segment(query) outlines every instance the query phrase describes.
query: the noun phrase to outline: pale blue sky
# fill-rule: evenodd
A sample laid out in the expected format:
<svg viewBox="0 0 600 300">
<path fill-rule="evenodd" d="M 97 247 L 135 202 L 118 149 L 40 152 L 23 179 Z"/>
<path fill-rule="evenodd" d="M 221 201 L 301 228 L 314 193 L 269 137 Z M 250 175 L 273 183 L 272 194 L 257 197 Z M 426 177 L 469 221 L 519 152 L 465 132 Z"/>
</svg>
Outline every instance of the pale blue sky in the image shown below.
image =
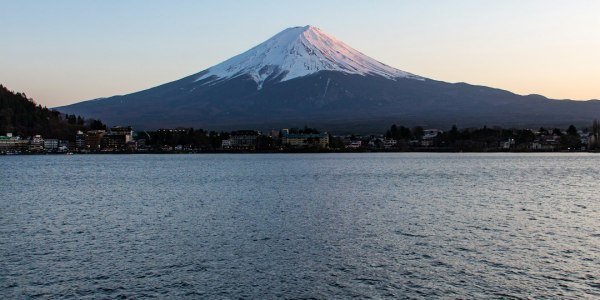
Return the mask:
<svg viewBox="0 0 600 300">
<path fill-rule="evenodd" d="M 183 77 L 198 72 L 246 50 L 288 27 L 311 24 L 318 27 L 364 53 L 394 67 L 433 79 L 486 85 L 509 90 L 521 94 L 539 93 L 554 98 L 592 99 L 600 96 L 600 0 L 495 0 L 353 1 L 142 1 L 110 0 L 94 1 L 0 0 L 0 82 L 13 90 L 22 91 L 40 103 L 51 107 L 89 99 L 133 92 Z"/>
</svg>

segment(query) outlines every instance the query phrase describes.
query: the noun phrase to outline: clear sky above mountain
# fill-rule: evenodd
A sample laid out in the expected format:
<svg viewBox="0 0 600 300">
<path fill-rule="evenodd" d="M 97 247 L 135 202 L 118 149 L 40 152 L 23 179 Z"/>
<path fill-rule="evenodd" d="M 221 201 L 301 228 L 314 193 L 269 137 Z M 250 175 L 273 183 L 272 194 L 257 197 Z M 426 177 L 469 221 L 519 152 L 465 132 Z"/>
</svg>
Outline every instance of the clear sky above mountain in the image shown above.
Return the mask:
<svg viewBox="0 0 600 300">
<path fill-rule="evenodd" d="M 89 99 L 133 92 L 187 76 L 219 63 L 260 43 L 287 27 L 314 25 L 356 49 L 388 65 L 425 77 L 452 82 L 467 82 L 505 89 L 521 94 L 537 93 L 553 98 L 589 99 L 600 98 L 600 18 L 596 17 L 600 9 L 600 1 L 584 0 L 411 1 L 119 1 L 16 1 L 0 0 L 0 31 L 3 41 L 0 51 L 0 82 L 13 90 L 25 92 L 39 103 L 49 106 L 57 106 Z"/>
</svg>

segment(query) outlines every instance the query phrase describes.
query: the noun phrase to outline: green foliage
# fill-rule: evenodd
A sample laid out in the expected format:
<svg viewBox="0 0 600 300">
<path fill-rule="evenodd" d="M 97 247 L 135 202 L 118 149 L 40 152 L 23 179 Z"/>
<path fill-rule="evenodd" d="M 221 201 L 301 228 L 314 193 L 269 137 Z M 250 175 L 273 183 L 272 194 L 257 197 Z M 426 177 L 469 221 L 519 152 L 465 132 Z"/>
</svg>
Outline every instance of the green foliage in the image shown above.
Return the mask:
<svg viewBox="0 0 600 300">
<path fill-rule="evenodd" d="M 415 139 L 421 139 L 424 135 L 424 131 L 423 127 L 419 126 L 415 126 L 417 127 L 412 128 L 412 131 L 411 129 L 412 134 Z"/>
<path fill-rule="evenodd" d="M 329 143 L 330 148 L 335 149 L 344 149 L 345 147 L 343 140 L 341 137 L 334 137 L 330 135 L 329 138 Z"/>
<path fill-rule="evenodd" d="M 596 150 L 600 148 L 600 121 L 596 120 L 594 120 L 592 124 L 591 130 L 591 134 L 592 138 L 589 146 L 591 150 Z"/>
<path fill-rule="evenodd" d="M 9 132 L 24 137 L 32 136 L 38 134 L 42 135 L 43 137 L 70 140 L 74 140 L 75 134 L 78 130 L 85 130 L 84 121 L 83 117 L 66 114 L 63 118 L 59 112 L 50 110 L 47 108 L 37 104 L 23 93 L 15 93 L 0 84 L 0 134 L 5 134 Z"/>
<path fill-rule="evenodd" d="M 391 129 L 386 132 L 386 138 L 388 138 L 396 140 L 409 140 L 413 139 L 413 134 L 410 129 L 403 126 L 398 127 L 395 123 L 389 128 Z"/>
<path fill-rule="evenodd" d="M 573 136 L 577 136 L 579 137 L 578 131 L 577 130 L 575 126 L 574 125 L 570 125 L 566 132 L 569 135 Z"/>
<path fill-rule="evenodd" d="M 107 128 L 108 127 L 99 120 L 94 119 L 90 119 L 89 122 L 89 126 L 90 130 L 106 130 Z"/>
<path fill-rule="evenodd" d="M 558 128 L 554 128 L 552 132 L 553 135 L 562 136 L 562 131 Z"/>
<path fill-rule="evenodd" d="M 447 151 L 471 151 L 475 152 L 494 151 L 531 151 L 532 143 L 546 143 L 546 146 L 550 145 L 555 146 L 554 150 L 580 150 L 582 146 L 581 139 L 577 129 L 572 125 L 566 129 L 566 135 L 561 129 L 557 128 L 551 130 L 541 127 L 537 136 L 531 129 L 509 129 L 497 127 L 466 128 L 460 129 L 454 124 L 449 130 L 439 135 L 436 138 L 428 140 L 433 144 L 428 145 L 429 149 L 433 149 Z M 385 137 L 403 141 L 409 136 L 405 127 L 394 124 L 386 132 Z M 596 121 L 592 125 L 590 132 L 593 137 L 591 145 L 592 149 L 600 148 L 600 122 Z M 419 150 L 419 147 L 424 147 L 419 143 L 411 143 L 403 146 L 402 142 L 399 142 L 395 148 L 409 150 Z M 410 130 L 411 138 L 419 141 L 422 137 L 423 128 L 417 127 Z"/>
<path fill-rule="evenodd" d="M 267 150 L 271 149 L 275 146 L 275 142 L 274 141 L 271 137 L 262 135 L 261 135 L 257 137 L 257 142 L 256 149 L 259 150 Z"/>
<path fill-rule="evenodd" d="M 578 131 L 574 125 L 570 125 L 566 132 L 567 134 L 561 136 L 561 145 L 563 149 L 568 150 L 576 150 L 581 148 L 581 139 L 579 134 Z"/>
</svg>

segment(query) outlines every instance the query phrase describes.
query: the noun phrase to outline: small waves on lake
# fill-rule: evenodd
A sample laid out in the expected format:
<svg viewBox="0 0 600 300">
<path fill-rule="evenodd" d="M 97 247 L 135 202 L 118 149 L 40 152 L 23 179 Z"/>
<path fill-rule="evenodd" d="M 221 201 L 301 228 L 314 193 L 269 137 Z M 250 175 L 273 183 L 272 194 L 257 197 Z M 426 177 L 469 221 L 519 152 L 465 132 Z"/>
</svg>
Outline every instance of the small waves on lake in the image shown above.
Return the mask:
<svg viewBox="0 0 600 300">
<path fill-rule="evenodd" d="M 600 290 L 600 156 L 591 154 L 375 154 L 131 155 L 15 156 L 0 157 L 0 181 L 3 187 L 0 203 L 0 297 L 5 299 L 190 298 L 498 298 L 599 298 Z"/>
</svg>

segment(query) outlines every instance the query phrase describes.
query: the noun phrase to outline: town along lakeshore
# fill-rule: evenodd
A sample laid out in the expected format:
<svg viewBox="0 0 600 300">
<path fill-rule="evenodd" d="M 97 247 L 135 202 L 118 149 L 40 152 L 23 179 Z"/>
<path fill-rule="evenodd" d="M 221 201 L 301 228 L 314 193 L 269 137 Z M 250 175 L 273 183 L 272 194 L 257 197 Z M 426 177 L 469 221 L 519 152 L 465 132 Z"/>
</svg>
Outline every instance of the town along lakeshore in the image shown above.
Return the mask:
<svg viewBox="0 0 600 300">
<path fill-rule="evenodd" d="M 579 129 L 572 125 L 564 130 L 557 128 L 549 129 L 542 127 L 538 129 L 506 129 L 498 127 L 469 128 L 459 129 L 455 126 L 446 131 L 438 129 L 425 128 L 418 126 L 411 128 L 393 125 L 385 133 L 365 135 L 352 134 L 336 135 L 310 127 L 275 129 L 265 132 L 254 130 L 240 130 L 228 132 L 188 128 L 162 129 L 154 131 L 135 131 L 129 126 L 117 126 L 78 132 L 68 139 L 45 138 L 40 135 L 22 138 L 9 133 L 0 137 L 0 154 L 93 153 L 262 153 L 345 152 L 554 152 L 563 151 L 574 152 L 597 151 L 600 147 L 600 125 L 595 120 L 590 127 Z"/>
</svg>

